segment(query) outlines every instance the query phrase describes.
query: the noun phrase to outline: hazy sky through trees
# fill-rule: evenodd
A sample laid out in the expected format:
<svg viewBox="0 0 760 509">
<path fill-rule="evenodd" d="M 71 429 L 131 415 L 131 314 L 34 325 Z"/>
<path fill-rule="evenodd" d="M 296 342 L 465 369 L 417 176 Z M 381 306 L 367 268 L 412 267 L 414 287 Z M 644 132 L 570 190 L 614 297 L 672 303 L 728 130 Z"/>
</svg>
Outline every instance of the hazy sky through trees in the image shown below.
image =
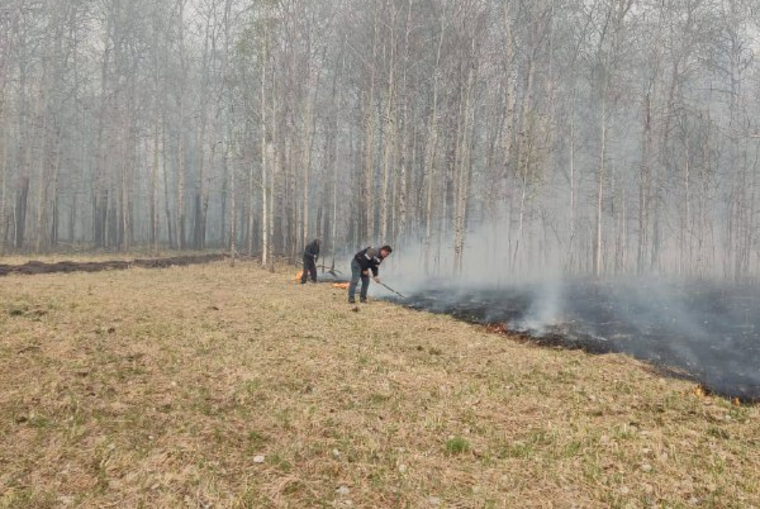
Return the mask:
<svg viewBox="0 0 760 509">
<path fill-rule="evenodd" d="M 263 255 L 265 265 L 278 255 L 297 257 L 307 238 L 322 237 L 329 252 L 347 252 L 378 241 L 397 243 L 427 274 L 465 271 L 493 263 L 513 272 L 550 266 L 571 273 L 610 274 L 661 272 L 742 280 L 760 273 L 760 66 L 757 60 L 760 6 L 756 0 L 566 0 L 554 2 L 519 0 L 0 0 L 0 239 L 4 252 L 47 252 L 78 248 L 128 250 L 140 247 L 187 249 L 218 247 Z"/>
</svg>

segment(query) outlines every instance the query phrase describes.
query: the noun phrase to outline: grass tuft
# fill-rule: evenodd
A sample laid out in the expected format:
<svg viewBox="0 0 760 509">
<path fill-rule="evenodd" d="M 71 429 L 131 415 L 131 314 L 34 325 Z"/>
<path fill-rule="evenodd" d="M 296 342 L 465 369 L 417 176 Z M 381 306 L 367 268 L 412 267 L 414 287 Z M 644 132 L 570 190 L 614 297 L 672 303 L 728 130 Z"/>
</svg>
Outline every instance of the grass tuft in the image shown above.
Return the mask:
<svg viewBox="0 0 760 509">
<path fill-rule="evenodd" d="M 465 453 L 469 451 L 471 447 L 469 442 L 465 439 L 461 437 L 455 437 L 448 440 L 445 445 L 446 452 L 450 455 L 457 455 Z"/>
</svg>

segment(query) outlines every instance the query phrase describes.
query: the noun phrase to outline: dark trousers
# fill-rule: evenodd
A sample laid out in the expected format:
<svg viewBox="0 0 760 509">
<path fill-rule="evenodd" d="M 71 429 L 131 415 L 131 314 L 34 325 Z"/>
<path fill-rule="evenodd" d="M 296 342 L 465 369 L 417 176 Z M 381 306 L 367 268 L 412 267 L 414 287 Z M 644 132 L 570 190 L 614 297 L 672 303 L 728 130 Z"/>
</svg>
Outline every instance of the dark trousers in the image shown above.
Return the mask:
<svg viewBox="0 0 760 509">
<path fill-rule="evenodd" d="M 316 265 L 315 260 L 312 256 L 304 256 L 303 261 L 304 266 L 302 275 L 301 279 L 301 283 L 304 284 L 307 282 L 307 278 L 310 274 L 312 280 L 315 284 L 317 281 L 317 269 Z"/>
<path fill-rule="evenodd" d="M 362 274 L 362 270 L 360 264 L 354 259 L 351 264 L 352 276 L 349 288 L 349 300 L 354 302 L 355 298 L 356 289 L 360 280 L 361 280 L 362 284 L 360 295 L 361 302 L 367 300 L 367 294 L 370 282 L 370 276 Z"/>
</svg>

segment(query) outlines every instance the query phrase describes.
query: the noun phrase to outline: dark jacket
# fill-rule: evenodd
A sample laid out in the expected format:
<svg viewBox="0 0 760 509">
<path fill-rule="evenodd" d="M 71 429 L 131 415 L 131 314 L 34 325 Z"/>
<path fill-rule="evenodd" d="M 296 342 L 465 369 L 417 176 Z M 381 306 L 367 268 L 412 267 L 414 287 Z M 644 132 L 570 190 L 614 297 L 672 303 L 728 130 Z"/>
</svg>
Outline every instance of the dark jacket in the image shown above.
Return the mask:
<svg viewBox="0 0 760 509">
<path fill-rule="evenodd" d="M 320 243 L 316 240 L 307 245 L 304 251 L 304 258 L 316 260 L 319 258 L 320 252 Z"/>
<path fill-rule="evenodd" d="M 379 272 L 379 265 L 382 263 L 383 259 L 380 255 L 380 251 L 375 248 L 369 247 L 356 254 L 354 258 L 357 262 L 363 271 L 371 270 L 373 276 L 377 277 Z"/>
</svg>

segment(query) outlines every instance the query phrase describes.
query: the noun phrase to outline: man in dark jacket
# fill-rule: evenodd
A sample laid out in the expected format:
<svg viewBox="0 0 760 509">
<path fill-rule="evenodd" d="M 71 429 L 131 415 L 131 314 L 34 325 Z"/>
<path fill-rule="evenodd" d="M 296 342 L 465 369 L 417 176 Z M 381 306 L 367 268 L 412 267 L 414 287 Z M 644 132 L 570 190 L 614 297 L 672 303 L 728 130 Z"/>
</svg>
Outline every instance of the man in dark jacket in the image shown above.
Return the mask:
<svg viewBox="0 0 760 509">
<path fill-rule="evenodd" d="M 303 258 L 303 271 L 301 279 L 301 284 L 306 284 L 308 275 L 310 275 L 312 282 L 317 283 L 317 270 L 316 263 L 320 255 L 321 241 L 320 239 L 316 239 L 305 247 Z"/>
<path fill-rule="evenodd" d="M 352 275 L 351 282 L 349 286 L 348 299 L 351 304 L 355 303 L 355 295 L 359 280 L 361 280 L 362 284 L 360 295 L 360 302 L 366 303 L 368 290 L 370 282 L 370 271 L 376 282 L 380 283 L 379 276 L 379 266 L 393 251 L 390 246 L 384 246 L 379 249 L 370 247 L 363 250 L 356 254 L 351 263 Z"/>
</svg>

